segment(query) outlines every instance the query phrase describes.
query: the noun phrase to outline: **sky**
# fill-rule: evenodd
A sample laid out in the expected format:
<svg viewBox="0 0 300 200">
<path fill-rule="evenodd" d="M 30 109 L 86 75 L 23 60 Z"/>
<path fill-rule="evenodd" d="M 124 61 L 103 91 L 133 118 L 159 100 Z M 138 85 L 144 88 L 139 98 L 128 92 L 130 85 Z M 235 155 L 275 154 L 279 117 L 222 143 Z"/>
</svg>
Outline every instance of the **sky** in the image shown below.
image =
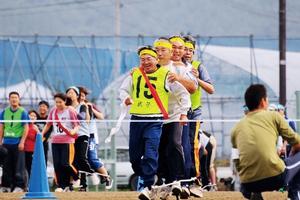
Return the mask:
<svg viewBox="0 0 300 200">
<path fill-rule="evenodd" d="M 181 33 L 192 33 L 193 35 L 210 36 L 232 36 L 249 35 L 278 38 L 278 4 L 279 0 L 254 0 L 250 1 L 230 0 L 166 0 L 162 1 L 158 0 L 120 0 L 120 34 L 128 36 L 147 35 L 169 35 Z M 4 0 L 0 0 L 0 26 L 5 28 L 0 28 L 0 35 L 31 35 L 35 34 L 44 35 L 110 35 L 114 36 L 116 31 L 115 24 L 115 0 L 18 0 L 12 1 Z M 300 1 L 296 0 L 287 0 L 287 35 L 289 38 L 300 37 Z"/>
</svg>

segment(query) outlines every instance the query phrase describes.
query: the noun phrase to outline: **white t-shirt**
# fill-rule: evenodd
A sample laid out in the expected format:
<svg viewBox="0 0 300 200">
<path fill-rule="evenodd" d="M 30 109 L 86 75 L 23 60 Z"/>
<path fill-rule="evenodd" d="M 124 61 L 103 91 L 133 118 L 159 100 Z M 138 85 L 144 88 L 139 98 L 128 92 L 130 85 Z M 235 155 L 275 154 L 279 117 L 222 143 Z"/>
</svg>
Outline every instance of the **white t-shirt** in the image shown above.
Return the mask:
<svg viewBox="0 0 300 200">
<path fill-rule="evenodd" d="M 78 132 L 78 136 L 84 136 L 84 135 L 89 137 L 90 133 L 89 130 L 89 126 L 87 122 L 85 121 L 84 120 L 86 119 L 82 120 L 80 122 L 80 127 Z M 88 113 L 88 109 L 87 106 L 82 103 L 80 103 L 75 109 L 77 113 L 78 114 L 79 114 L 82 106 L 85 106 L 86 108 L 86 114 Z"/>
<path fill-rule="evenodd" d="M 182 65 L 177 65 L 175 66 L 173 61 L 172 61 L 167 65 L 163 67 L 167 67 L 170 71 L 170 72 L 175 73 L 187 79 L 194 81 L 194 83 L 198 88 L 197 80 L 191 73 L 192 65 L 190 64 L 186 66 L 183 62 Z M 170 93 L 169 100 L 168 109 L 170 120 L 179 120 L 182 113 L 180 108 L 181 106 L 174 94 Z"/>
<path fill-rule="evenodd" d="M 58 119 L 65 128 L 69 130 L 73 129 L 75 126 L 79 125 L 75 110 L 72 108 L 68 107 L 62 111 L 57 111 L 57 113 Z M 68 135 L 59 127 L 57 122 L 51 122 L 49 123 L 54 126 L 53 127 L 51 138 L 51 142 L 54 143 L 74 143 L 75 141 L 76 140 L 72 137 Z M 48 120 L 55 120 L 56 107 L 54 107 L 50 112 L 48 118 Z"/>
</svg>

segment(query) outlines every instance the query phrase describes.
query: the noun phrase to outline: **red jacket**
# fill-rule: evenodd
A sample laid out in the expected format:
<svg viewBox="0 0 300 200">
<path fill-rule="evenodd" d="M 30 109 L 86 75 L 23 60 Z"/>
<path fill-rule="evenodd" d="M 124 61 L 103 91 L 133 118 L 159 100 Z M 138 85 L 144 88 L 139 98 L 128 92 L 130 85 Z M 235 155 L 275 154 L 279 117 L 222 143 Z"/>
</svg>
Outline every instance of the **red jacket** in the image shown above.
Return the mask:
<svg viewBox="0 0 300 200">
<path fill-rule="evenodd" d="M 24 151 L 29 152 L 33 152 L 34 150 L 34 146 L 35 144 L 37 131 L 34 128 L 34 124 L 30 123 L 29 126 L 28 132 L 25 142 L 24 147 Z"/>
</svg>

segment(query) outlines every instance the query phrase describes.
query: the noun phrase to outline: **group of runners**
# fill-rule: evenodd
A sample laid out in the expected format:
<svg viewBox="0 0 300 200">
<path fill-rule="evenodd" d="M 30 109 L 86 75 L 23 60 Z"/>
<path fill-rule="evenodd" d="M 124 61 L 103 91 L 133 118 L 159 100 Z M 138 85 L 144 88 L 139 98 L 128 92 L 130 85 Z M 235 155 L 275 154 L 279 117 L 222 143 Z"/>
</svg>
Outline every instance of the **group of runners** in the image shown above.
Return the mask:
<svg viewBox="0 0 300 200">
<path fill-rule="evenodd" d="M 96 120 L 104 118 L 103 114 L 90 102 L 86 98 L 89 92 L 86 88 L 73 86 L 67 89 L 65 93 L 58 93 L 54 95 L 55 105 L 50 111 L 48 116 L 49 103 L 45 101 L 40 101 L 38 111 L 31 110 L 27 113 L 25 109 L 20 106 L 20 98 L 19 93 L 14 91 L 9 93 L 9 106 L 2 111 L 0 117 L 0 145 L 1 163 L 3 170 L 0 192 L 22 192 L 27 190 L 28 185 L 28 175 L 30 177 L 32 160 L 34 149 L 36 134 L 41 133 L 43 136 L 43 140 L 46 164 L 48 159 L 48 143 L 50 139 L 51 145 L 56 187 L 55 192 L 65 192 L 73 190 L 78 187 L 78 191 L 87 191 L 87 183 L 86 176 L 91 176 L 91 181 L 105 183 L 107 189 L 111 189 L 113 182 L 103 164 L 97 155 L 98 135 Z M 26 167 L 27 173 L 25 171 Z"/>
<path fill-rule="evenodd" d="M 173 194 L 178 197 L 187 198 L 191 195 L 202 198 L 202 185 L 211 185 L 211 190 L 217 190 L 216 183 L 216 176 L 214 166 L 214 159 L 216 152 L 216 140 L 212 135 L 200 129 L 202 99 L 202 90 L 210 94 L 214 93 L 214 88 L 206 67 L 199 61 L 195 59 L 196 41 L 190 36 L 175 35 L 169 38 L 163 37 L 156 39 L 152 46 L 144 46 L 138 49 L 138 53 L 140 60 L 140 66 L 132 69 L 130 73 L 123 82 L 120 89 L 120 98 L 123 103 L 130 107 L 131 120 L 129 138 L 129 148 L 130 160 L 133 170 L 139 177 L 138 183 L 139 199 L 153 199 L 159 189 L 159 198 L 164 199 Z"/>
<path fill-rule="evenodd" d="M 200 122 L 202 111 L 202 89 L 211 95 L 215 91 L 207 70 L 201 62 L 193 59 L 196 48 L 196 41 L 190 36 L 183 37 L 178 35 L 168 38 L 158 38 L 152 46 L 145 46 L 139 49 L 140 67 L 133 69 L 121 86 L 120 97 L 124 104 L 131 106 L 130 111 L 132 122 L 130 123 L 129 146 L 130 161 L 135 174 L 139 175 L 138 189 L 141 193 L 139 199 L 151 199 L 151 186 L 170 184 L 169 189 L 164 188 L 163 199 L 172 194 L 185 198 L 189 197 L 191 192 L 195 196 L 202 197 L 201 182 L 205 185 L 211 184 L 213 190 L 217 190 L 215 172 L 213 163 L 216 151 L 216 141 L 212 135 L 200 129 Z M 0 137 L 1 152 L 5 156 L 3 160 L 3 172 L 1 188 L 2 192 L 19 192 L 27 190 L 27 182 L 23 175 L 23 169 L 27 168 L 27 173 L 30 177 L 32 159 L 36 134 L 41 133 L 44 138 L 44 145 L 46 164 L 48 159 L 48 140 L 51 144 L 56 186 L 55 192 L 67 192 L 79 187 L 79 191 L 87 191 L 86 175 L 100 175 L 102 182 L 106 184 L 107 189 L 111 188 L 113 182 L 103 164 L 97 156 L 97 148 L 98 140 L 96 120 L 103 119 L 103 114 L 91 103 L 86 98 L 88 91 L 85 87 L 68 87 L 65 93 L 58 93 L 54 95 L 55 106 L 49 110 L 49 103 L 45 101 L 39 102 L 39 111 L 31 110 L 27 113 L 24 108 L 20 106 L 20 95 L 16 92 L 10 92 L 9 97 L 9 106 L 1 112 Z M 195 121 L 188 123 L 188 119 Z M 21 122 L 13 120 L 26 120 Z M 145 120 L 143 123 L 138 120 Z"/>
</svg>

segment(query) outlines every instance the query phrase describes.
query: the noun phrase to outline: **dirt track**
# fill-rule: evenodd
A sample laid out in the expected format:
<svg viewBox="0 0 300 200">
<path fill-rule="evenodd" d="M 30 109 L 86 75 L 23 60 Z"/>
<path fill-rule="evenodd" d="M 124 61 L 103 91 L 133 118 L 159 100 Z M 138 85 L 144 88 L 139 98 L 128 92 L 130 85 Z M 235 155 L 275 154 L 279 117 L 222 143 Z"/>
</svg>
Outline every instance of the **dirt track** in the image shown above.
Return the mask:
<svg viewBox="0 0 300 200">
<path fill-rule="evenodd" d="M 138 193 L 134 192 L 91 192 L 85 193 L 75 192 L 72 192 L 68 193 L 54 193 L 57 198 L 63 200 L 67 199 L 76 200 L 128 200 L 136 200 L 138 195 Z M 243 198 L 240 192 L 205 192 L 204 195 L 203 200 L 212 200 L 216 199 L 225 200 L 242 200 Z M 280 200 L 287 199 L 286 195 L 288 194 L 284 193 L 284 194 L 277 192 L 270 192 L 268 193 L 264 193 L 263 196 L 265 200 Z M 7 193 L 0 193 L 0 200 L 13 200 L 20 199 L 20 198 L 25 195 L 21 193 L 17 194 Z M 173 197 L 169 199 L 171 200 L 175 200 L 177 198 Z M 195 198 L 189 198 L 192 199 L 197 199 Z"/>
</svg>

